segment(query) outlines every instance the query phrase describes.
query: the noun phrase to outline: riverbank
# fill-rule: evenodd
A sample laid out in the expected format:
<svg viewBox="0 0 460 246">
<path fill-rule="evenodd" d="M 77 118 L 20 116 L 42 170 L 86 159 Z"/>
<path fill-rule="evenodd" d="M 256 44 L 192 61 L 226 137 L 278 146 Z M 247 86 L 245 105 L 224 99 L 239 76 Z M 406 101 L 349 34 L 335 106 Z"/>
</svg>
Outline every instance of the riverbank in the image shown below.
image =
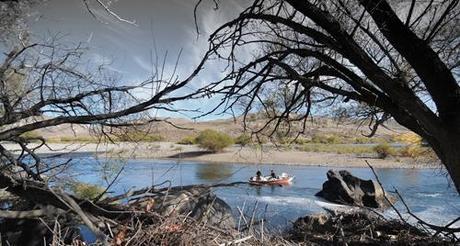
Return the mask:
<svg viewBox="0 0 460 246">
<path fill-rule="evenodd" d="M 268 144 L 265 145 L 249 146 L 244 147 L 235 145 L 224 150 L 223 152 L 215 153 L 204 151 L 195 145 L 182 145 L 171 142 L 137 143 L 131 143 L 123 142 L 121 143 L 102 144 L 88 143 L 52 143 L 48 144 L 49 148 L 45 147 L 38 149 L 37 154 L 44 154 L 83 153 L 94 153 L 100 157 L 120 159 L 162 159 L 183 160 L 199 162 L 230 163 L 255 164 L 278 164 L 295 165 L 318 166 L 341 167 L 368 167 L 364 160 L 368 160 L 375 168 L 436 168 L 440 165 L 435 162 L 421 159 L 415 160 L 411 158 L 397 157 L 391 157 L 384 159 L 377 158 L 375 154 L 369 153 L 338 153 L 314 152 L 299 150 L 293 146 L 289 147 L 281 147 Z M 19 149 L 16 145 L 6 144 L 5 147 L 12 150 Z"/>
</svg>

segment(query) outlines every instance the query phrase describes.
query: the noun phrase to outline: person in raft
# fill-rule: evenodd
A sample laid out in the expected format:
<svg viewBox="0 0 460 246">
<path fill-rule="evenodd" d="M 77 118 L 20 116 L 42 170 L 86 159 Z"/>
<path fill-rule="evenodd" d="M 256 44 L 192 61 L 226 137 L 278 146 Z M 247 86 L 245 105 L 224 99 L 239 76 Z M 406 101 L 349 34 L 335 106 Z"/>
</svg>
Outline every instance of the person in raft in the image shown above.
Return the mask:
<svg viewBox="0 0 460 246">
<path fill-rule="evenodd" d="M 277 179 L 277 177 L 274 171 L 275 170 L 271 170 L 271 171 L 270 175 L 272 179 Z"/>
<path fill-rule="evenodd" d="M 256 180 L 261 180 L 261 178 L 262 174 L 260 170 L 259 169 L 256 173 Z"/>
</svg>

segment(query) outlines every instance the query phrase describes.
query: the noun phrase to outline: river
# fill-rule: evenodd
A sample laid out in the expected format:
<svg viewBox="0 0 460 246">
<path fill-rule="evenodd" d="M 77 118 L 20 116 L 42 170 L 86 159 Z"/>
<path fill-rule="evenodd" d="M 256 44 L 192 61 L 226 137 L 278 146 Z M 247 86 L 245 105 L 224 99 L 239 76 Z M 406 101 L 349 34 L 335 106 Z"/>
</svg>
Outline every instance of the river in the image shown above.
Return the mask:
<svg viewBox="0 0 460 246">
<path fill-rule="evenodd" d="M 114 195 L 125 192 L 131 189 L 140 188 L 160 183 L 167 180 L 171 181 L 173 186 L 200 184 L 227 183 L 241 181 L 245 181 L 259 169 L 267 176 L 272 168 L 277 173 L 286 172 L 295 176 L 293 184 L 289 186 L 272 186 L 256 187 L 245 184 L 232 187 L 215 188 L 215 193 L 232 207 L 234 214 L 238 219 L 238 208 L 243 209 L 250 214 L 256 206 L 256 214 L 259 218 L 264 217 L 272 229 L 287 228 L 296 218 L 308 214 L 321 211 L 323 207 L 331 207 L 338 206 L 315 197 L 315 193 L 319 191 L 326 180 L 326 173 L 330 168 L 326 167 L 287 165 L 258 165 L 213 163 L 199 163 L 187 161 L 138 159 L 130 160 L 97 159 L 90 155 L 79 155 L 73 157 L 73 164 L 67 173 L 79 181 L 101 185 L 105 185 L 104 177 L 109 174 L 113 176 L 117 169 L 124 165 L 124 170 L 111 189 Z M 421 218 L 432 223 L 442 225 L 460 216 L 460 197 L 446 177 L 445 171 L 437 169 L 375 169 L 387 192 L 398 189 L 413 212 Z M 365 179 L 374 179 L 373 174 L 369 168 L 347 168 L 353 175 Z M 396 213 L 390 209 L 385 212 L 386 216 L 395 217 Z M 404 211 L 402 204 L 398 202 L 396 206 Z"/>
</svg>

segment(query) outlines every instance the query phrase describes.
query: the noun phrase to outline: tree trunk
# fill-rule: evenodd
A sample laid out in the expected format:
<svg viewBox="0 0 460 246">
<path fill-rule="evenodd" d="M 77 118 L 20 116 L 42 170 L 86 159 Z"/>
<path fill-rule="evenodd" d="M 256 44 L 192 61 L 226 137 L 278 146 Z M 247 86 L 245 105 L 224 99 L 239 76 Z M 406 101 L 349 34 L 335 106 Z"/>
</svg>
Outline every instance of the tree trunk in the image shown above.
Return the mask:
<svg viewBox="0 0 460 246">
<path fill-rule="evenodd" d="M 428 127 L 426 127 L 406 115 L 392 112 L 392 115 L 397 122 L 411 130 L 426 140 L 439 158 L 446 169 L 459 195 L 460 195 L 460 131 L 455 127 L 449 127 L 439 122 L 432 122 L 431 131 L 427 131 Z"/>
<path fill-rule="evenodd" d="M 458 193 L 460 194 L 460 134 L 458 134 L 453 131 L 448 131 L 450 134 L 447 136 L 438 138 L 439 140 L 434 143 L 428 140 L 430 142 L 431 146 L 438 156 L 445 167 L 452 180 L 455 187 Z"/>
</svg>

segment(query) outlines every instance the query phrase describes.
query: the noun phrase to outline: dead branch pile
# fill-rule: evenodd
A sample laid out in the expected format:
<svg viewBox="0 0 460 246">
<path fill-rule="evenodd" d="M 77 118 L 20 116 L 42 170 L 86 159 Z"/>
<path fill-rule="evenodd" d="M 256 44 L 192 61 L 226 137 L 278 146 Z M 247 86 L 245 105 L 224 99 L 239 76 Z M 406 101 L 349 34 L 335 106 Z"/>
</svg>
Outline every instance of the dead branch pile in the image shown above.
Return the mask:
<svg viewBox="0 0 460 246">
<path fill-rule="evenodd" d="M 201 245 L 215 245 L 219 246 L 242 245 L 296 245 L 280 237 L 266 237 L 263 239 L 249 232 L 245 233 L 234 230 L 223 230 L 219 228 L 208 225 L 203 222 L 196 221 L 183 214 L 175 216 L 162 216 L 152 213 L 152 217 L 141 216 L 137 216 L 123 222 L 116 228 L 112 228 L 110 240 L 103 242 L 99 242 L 90 245 L 111 245 L 115 246 L 122 245 L 140 246 L 155 245 L 183 245 L 185 246 L 192 245 L 196 246 Z M 79 238 L 74 238 L 70 241 L 65 238 L 68 233 L 67 229 L 63 228 L 56 222 L 54 226 L 54 230 L 50 245 L 57 246 L 71 245 L 76 246 L 87 245 Z"/>
<path fill-rule="evenodd" d="M 121 225 L 121 229 L 114 236 L 112 243 L 114 245 L 196 245 L 209 245 L 211 244 L 218 245 L 238 239 L 235 231 L 229 230 L 225 231 L 213 226 L 209 226 L 204 222 L 193 221 L 185 214 L 173 216 L 137 217 L 132 218 L 126 221 Z"/>
<path fill-rule="evenodd" d="M 369 213 L 360 212 L 354 213 L 324 214 L 313 215 L 300 218 L 294 223 L 294 226 L 288 237 L 291 240 L 308 245 L 454 245 L 455 242 L 450 241 L 446 238 L 434 237 L 428 232 L 406 223 L 404 223 L 399 220 L 388 220 L 383 217 L 375 216 Z"/>
<path fill-rule="evenodd" d="M 189 214 L 172 214 L 167 216 L 163 216 L 153 211 L 136 215 L 130 218 L 120 221 L 116 221 L 116 225 L 108 226 L 104 232 L 107 233 L 107 241 L 97 242 L 93 245 L 112 245 L 116 246 L 121 245 L 144 246 L 151 245 L 182 245 L 186 246 L 191 245 L 216 245 L 220 246 L 235 245 L 293 245 L 293 244 L 279 237 L 271 236 L 266 236 L 262 239 L 257 233 L 251 232 L 240 232 L 234 229 L 222 229 L 209 224 L 205 221 L 197 221 L 190 217 Z M 69 228 L 62 227 L 58 222 L 55 222 L 51 241 L 49 245 L 58 246 L 68 245 L 77 246 L 85 245 L 82 238 L 76 237 L 69 240 L 68 235 Z"/>
<path fill-rule="evenodd" d="M 135 191 L 131 191 L 125 194 L 98 200 L 89 201 L 72 196 L 61 190 L 50 187 L 41 182 L 27 180 L 19 180 L 12 176 L 0 174 L 0 185 L 7 187 L 3 192 L 10 193 L 12 197 L 20 198 L 22 202 L 10 203 L 5 210 L 0 210 L 2 221 L 0 227 L 2 238 L 2 244 L 11 245 L 51 245 L 55 246 L 72 245 L 120 245 L 232 245 L 240 243 L 255 245 L 264 245 L 264 239 L 249 231 L 239 232 L 232 227 L 215 225 L 216 218 L 220 215 L 225 215 L 225 206 L 218 204 L 218 198 L 212 195 L 209 188 L 203 185 L 182 187 L 172 187 L 160 189 L 153 187 Z M 265 236 L 265 240 L 271 240 L 270 236 Z M 234 184 L 218 184 L 225 186 Z M 232 224 L 225 220 L 226 225 Z M 201 209 L 196 209 L 198 203 Z M 197 210 L 201 216 L 196 216 Z"/>
</svg>

